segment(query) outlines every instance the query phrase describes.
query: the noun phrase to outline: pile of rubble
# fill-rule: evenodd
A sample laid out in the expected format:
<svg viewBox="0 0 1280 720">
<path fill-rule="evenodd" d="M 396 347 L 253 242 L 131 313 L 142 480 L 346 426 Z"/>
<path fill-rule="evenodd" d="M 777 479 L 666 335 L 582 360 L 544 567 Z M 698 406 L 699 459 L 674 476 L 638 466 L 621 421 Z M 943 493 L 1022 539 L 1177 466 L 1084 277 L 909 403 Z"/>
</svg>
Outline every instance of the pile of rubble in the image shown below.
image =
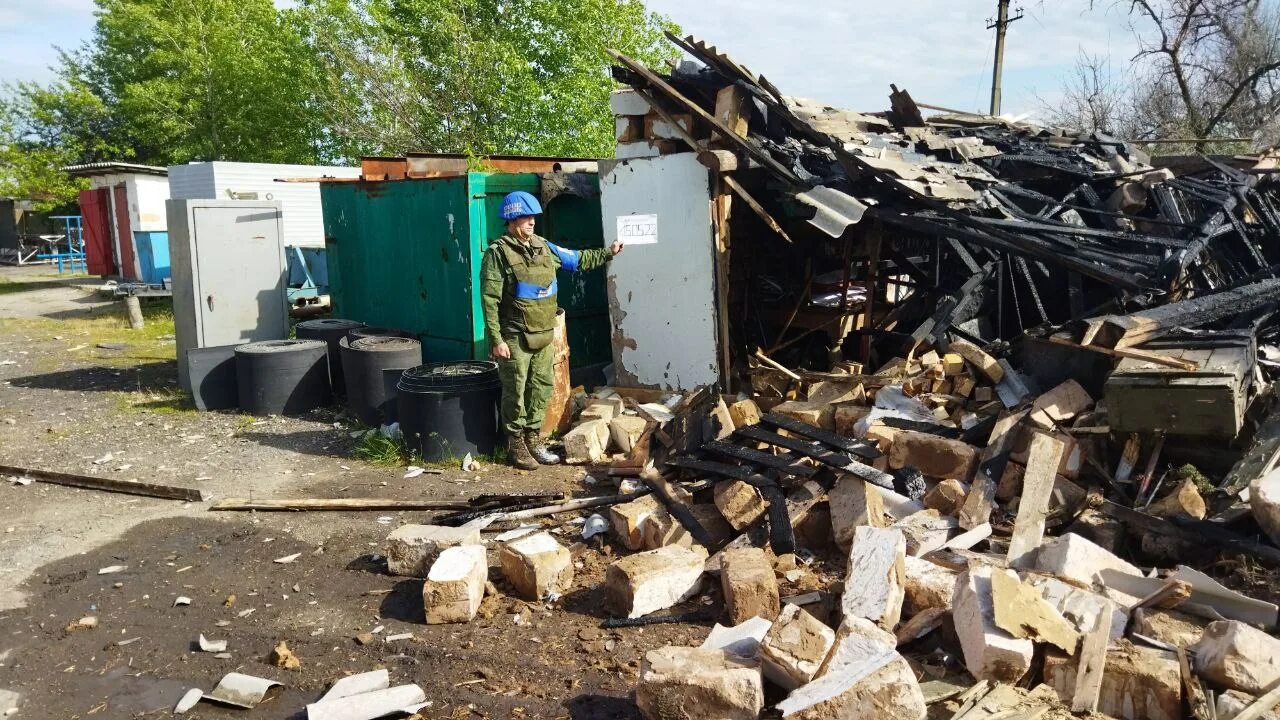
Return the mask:
<svg viewBox="0 0 1280 720">
<path fill-rule="evenodd" d="M 805 399 L 780 402 L 764 413 L 755 400 L 693 393 L 667 405 L 664 420 L 646 420 L 639 436 L 667 473 L 648 468 L 631 480 L 637 446 L 594 471 L 630 491 L 607 509 L 612 545 L 619 555 L 605 574 L 606 609 L 614 623 L 680 621 L 686 614 L 660 614 L 708 591 L 708 578 L 718 575 L 724 620 L 699 647 L 664 647 L 646 653 L 635 700 L 647 718 L 758 717 L 768 703 L 785 717 L 924 718 L 929 703 L 950 701 L 965 718 L 1033 716 L 1038 712 L 1094 711 L 1120 718 L 1182 718 L 1184 704 L 1231 719 L 1246 706 L 1269 707 L 1280 695 L 1267 692 L 1280 675 L 1280 642 L 1260 629 L 1275 629 L 1278 606 L 1236 593 L 1190 567 L 1148 572 L 1119 556 L 1129 535 L 1095 491 L 1079 483 L 1090 446 L 1071 432 L 1100 420 L 1095 401 L 1071 381 L 1037 397 L 1019 394 L 1011 410 L 998 399 L 1018 377 L 984 354 L 958 353 L 893 362 L 878 372 L 811 384 Z M 390 571 L 422 578 L 427 623 L 467 622 L 476 616 L 487 589 L 490 559 L 480 532 L 499 515 L 457 526 L 403 526 L 387 539 Z M 512 593 L 529 601 L 554 601 L 574 586 L 574 557 L 555 535 L 538 527 L 522 527 L 493 537 L 496 564 Z M 1204 517 L 1205 504 L 1189 479 L 1143 514 L 1178 539 L 1177 517 Z M 622 417 L 641 417 L 647 392 L 618 388 L 599 392 Z M 598 404 L 589 405 L 579 429 L 602 421 Z M 698 429 L 677 442 L 684 422 Z M 960 393 L 936 392 L 944 382 Z M 963 672 L 978 682 L 966 690 Z"/>
<path fill-rule="evenodd" d="M 646 653 L 636 690 L 636 705 L 649 718 L 756 718 L 768 708 L 784 717 L 924 718 L 938 702 L 955 718 L 1059 717 L 1092 711 L 1120 718 L 1263 718 L 1280 700 L 1278 605 L 1231 590 L 1218 579 L 1241 582 L 1228 568 L 1280 565 L 1280 422 L 1270 381 L 1279 360 L 1280 197 L 1271 156 L 1153 159 L 1122 141 L 953 111 L 925 118 L 909 93 L 893 88 L 889 113 L 854 113 L 784 96 L 770 83 L 699 40 L 671 38 L 697 62 L 661 75 L 618 53 L 615 77 L 632 88 L 615 94 L 620 160 L 693 151 L 713 174 L 717 191 L 738 196 L 750 212 L 716 212 L 722 386 L 680 394 L 619 386 L 596 391 L 563 442 L 570 462 L 592 465 L 593 486 L 616 482 L 619 494 L 580 501 L 609 509 L 584 521 L 584 538 L 607 527 L 617 556 L 603 577 L 610 625 L 685 621 L 679 605 L 718 588 L 724 619 L 699 647 L 663 647 Z M 388 538 L 392 571 L 423 577 L 427 622 L 468 622 L 485 594 L 490 558 L 480 534 L 496 521 L 533 517 L 519 512 L 455 517 L 462 527 L 408 526 Z M 530 601 L 554 601 L 575 583 L 572 554 L 546 527 L 520 527 L 495 536 L 496 563 L 513 592 Z"/>
</svg>

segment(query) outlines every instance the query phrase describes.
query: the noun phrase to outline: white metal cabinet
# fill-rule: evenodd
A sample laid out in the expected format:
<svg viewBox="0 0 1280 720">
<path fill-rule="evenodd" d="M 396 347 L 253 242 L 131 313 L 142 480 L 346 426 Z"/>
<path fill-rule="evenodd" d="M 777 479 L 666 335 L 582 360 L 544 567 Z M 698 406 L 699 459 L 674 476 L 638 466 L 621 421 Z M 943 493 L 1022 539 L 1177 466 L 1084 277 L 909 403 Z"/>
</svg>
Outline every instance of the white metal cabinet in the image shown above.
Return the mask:
<svg viewBox="0 0 1280 720">
<path fill-rule="evenodd" d="M 616 384 L 683 391 L 719 381 L 716 302 L 715 243 L 712 225 L 709 170 L 698 162 L 693 152 L 646 158 L 601 162 L 601 205 L 605 245 L 618 239 L 619 216 L 656 215 L 656 244 L 630 244 L 608 266 L 608 292 L 613 328 L 613 355 Z"/>
<path fill-rule="evenodd" d="M 282 241 L 282 213 L 279 201 L 169 200 L 167 204 L 179 383 L 185 389 L 190 390 L 186 354 L 188 349 L 284 338 L 289 334 L 285 263 Z"/>
</svg>

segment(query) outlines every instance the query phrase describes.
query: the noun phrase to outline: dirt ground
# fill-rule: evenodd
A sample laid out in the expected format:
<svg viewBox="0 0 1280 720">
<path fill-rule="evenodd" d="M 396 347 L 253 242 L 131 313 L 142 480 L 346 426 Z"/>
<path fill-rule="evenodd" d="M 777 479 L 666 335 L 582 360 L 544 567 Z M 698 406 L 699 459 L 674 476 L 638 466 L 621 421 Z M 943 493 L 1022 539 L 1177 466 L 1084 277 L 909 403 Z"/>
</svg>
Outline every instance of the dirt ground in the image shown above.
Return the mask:
<svg viewBox="0 0 1280 720">
<path fill-rule="evenodd" d="M 217 513 L 205 503 L 185 503 L 35 483 L 23 486 L 5 479 L 0 488 L 0 690 L 19 693 L 19 718 L 131 718 L 169 715 L 176 700 L 191 686 L 209 690 L 230 670 L 271 678 L 285 685 L 278 695 L 251 711 L 201 703 L 188 717 L 298 718 L 332 681 L 351 673 L 388 667 L 394 683 L 417 682 L 427 693 L 426 717 L 637 717 L 629 697 L 644 651 L 670 643 L 698 644 L 712 622 L 601 631 L 603 573 L 608 554 L 576 542 L 576 527 L 564 525 L 563 543 L 574 548 L 578 566 L 574 589 L 551 608 L 500 595 L 487 597 L 480 618 L 468 625 L 428 626 L 422 622 L 421 581 L 388 575 L 381 555 L 381 540 L 399 524 L 430 521 L 425 512 Z M 148 329 L 130 332 L 118 307 L 91 293 L 92 281 L 54 277 L 47 268 L 0 268 L 0 463 L 200 488 L 213 498 L 385 497 L 407 499 L 456 499 L 482 493 L 558 491 L 583 494 L 582 469 L 562 467 L 527 474 L 498 466 L 404 479 L 404 468 L 378 467 L 353 459 L 352 429 L 337 406 L 300 418 L 254 418 L 232 413 L 197 413 L 186 406 L 176 388 L 172 325 L 163 304 L 147 307 Z M 277 669 L 265 659 L 281 639 L 302 659 L 300 671 Z M 229 642 L 227 659 L 198 650 L 199 635 Z M 67 629 L 86 616 L 98 619 L 93 629 Z M 719 602 L 715 597 L 692 599 L 684 611 Z M 374 632 L 375 642 L 360 646 L 354 637 Z M 386 642 L 383 637 L 412 632 L 412 639 Z M 287 565 L 272 561 L 296 553 L 302 556 Z M 121 572 L 99 575 L 100 568 L 125 565 Z M 177 596 L 190 597 L 190 605 L 174 605 Z"/>
</svg>

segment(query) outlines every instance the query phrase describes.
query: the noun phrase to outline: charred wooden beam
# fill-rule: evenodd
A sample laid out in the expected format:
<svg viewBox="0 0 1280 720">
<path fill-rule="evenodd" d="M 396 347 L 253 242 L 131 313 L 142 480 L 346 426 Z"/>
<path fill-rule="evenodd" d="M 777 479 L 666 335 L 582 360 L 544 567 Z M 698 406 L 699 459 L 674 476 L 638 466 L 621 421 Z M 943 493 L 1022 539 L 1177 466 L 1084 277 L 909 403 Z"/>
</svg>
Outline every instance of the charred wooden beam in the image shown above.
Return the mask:
<svg viewBox="0 0 1280 720">
<path fill-rule="evenodd" d="M 882 455 L 873 442 L 844 437 L 833 432 L 819 428 L 780 414 L 771 412 L 764 415 L 761 420 L 770 425 L 784 429 L 794 434 L 800 435 L 819 442 L 841 451 L 855 454 L 865 458 L 874 460 Z"/>
<path fill-rule="evenodd" d="M 778 471 L 790 475 L 802 477 L 811 477 L 817 473 L 817 468 L 764 452 L 721 441 L 709 441 L 702 446 L 704 450 L 720 455 Z"/>
<path fill-rule="evenodd" d="M 889 475 L 857 461 L 846 455 L 829 451 L 817 444 L 773 433 L 756 426 L 748 426 L 737 431 L 742 437 L 767 443 L 793 451 L 835 469 L 852 474 L 885 489 L 893 489 L 893 478 Z"/>
</svg>

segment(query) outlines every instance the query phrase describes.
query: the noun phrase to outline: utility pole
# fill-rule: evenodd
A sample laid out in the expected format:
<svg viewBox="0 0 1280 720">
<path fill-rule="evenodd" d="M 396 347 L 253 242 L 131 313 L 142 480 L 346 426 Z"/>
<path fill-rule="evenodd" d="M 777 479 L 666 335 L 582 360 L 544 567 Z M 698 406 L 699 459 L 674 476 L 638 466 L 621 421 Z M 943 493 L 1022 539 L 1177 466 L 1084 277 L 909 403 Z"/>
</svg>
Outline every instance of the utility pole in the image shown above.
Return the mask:
<svg viewBox="0 0 1280 720">
<path fill-rule="evenodd" d="M 988 20 L 987 29 L 996 29 L 996 35 L 992 87 L 991 94 L 990 115 L 995 116 L 1000 115 L 1001 103 L 1001 82 L 1004 48 L 1007 26 L 1011 23 L 1023 17 L 1023 10 L 1019 7 L 1012 18 L 1009 14 L 1010 0 L 998 0 L 997 18 L 993 20 Z"/>
</svg>

